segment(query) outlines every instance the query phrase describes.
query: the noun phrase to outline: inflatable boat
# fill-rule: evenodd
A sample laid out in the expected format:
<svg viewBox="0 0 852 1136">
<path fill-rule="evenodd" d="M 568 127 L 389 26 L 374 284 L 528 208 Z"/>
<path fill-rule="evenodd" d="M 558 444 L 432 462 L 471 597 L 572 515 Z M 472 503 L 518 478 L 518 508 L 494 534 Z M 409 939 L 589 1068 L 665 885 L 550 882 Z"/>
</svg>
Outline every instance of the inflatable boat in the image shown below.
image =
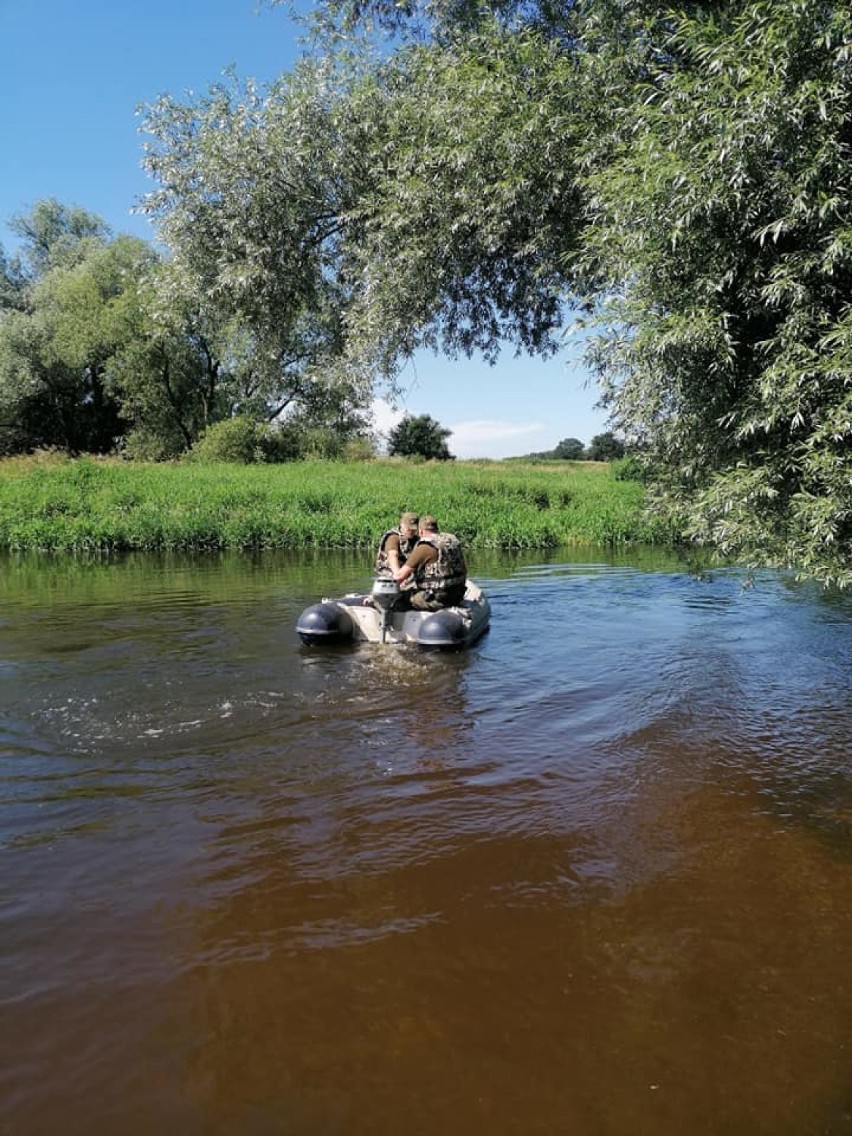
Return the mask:
<svg viewBox="0 0 852 1136">
<path fill-rule="evenodd" d="M 483 591 L 471 580 L 467 579 L 464 597 L 460 604 L 433 612 L 399 609 L 401 592 L 398 584 L 391 579 L 377 578 L 370 593 L 349 594 L 337 599 L 326 598 L 304 610 L 297 621 L 296 631 L 305 645 L 329 644 L 357 641 L 418 645 L 425 648 L 458 650 L 474 644 L 490 626 L 490 605 Z"/>
</svg>

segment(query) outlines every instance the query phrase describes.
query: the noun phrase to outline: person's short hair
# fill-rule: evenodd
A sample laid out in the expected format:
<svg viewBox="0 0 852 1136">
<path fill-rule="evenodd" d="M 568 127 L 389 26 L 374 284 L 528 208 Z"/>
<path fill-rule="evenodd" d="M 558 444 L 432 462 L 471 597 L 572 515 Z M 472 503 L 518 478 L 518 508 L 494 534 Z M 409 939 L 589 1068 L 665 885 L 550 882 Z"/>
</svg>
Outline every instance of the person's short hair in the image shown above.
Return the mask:
<svg viewBox="0 0 852 1136">
<path fill-rule="evenodd" d="M 425 515 L 420 518 L 419 524 L 421 529 L 425 531 L 436 532 L 438 531 L 438 524 L 435 518 L 429 515 Z"/>
<path fill-rule="evenodd" d="M 418 527 L 420 518 L 418 514 L 411 512 L 405 512 L 401 514 L 400 523 L 406 525 L 414 527 Z"/>
</svg>

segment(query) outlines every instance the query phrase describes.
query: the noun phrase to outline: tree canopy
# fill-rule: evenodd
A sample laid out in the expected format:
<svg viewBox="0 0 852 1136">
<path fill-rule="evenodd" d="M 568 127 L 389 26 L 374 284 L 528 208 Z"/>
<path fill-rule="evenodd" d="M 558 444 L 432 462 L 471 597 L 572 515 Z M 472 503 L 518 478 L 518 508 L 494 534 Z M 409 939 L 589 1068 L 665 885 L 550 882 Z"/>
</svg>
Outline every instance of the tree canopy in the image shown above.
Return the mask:
<svg viewBox="0 0 852 1136">
<path fill-rule="evenodd" d="M 553 456 L 558 459 L 575 461 L 584 459 L 585 448 L 581 440 L 573 437 L 569 437 L 561 440 L 557 445 L 553 451 Z"/>
<path fill-rule="evenodd" d="M 0 319 L 0 454 L 34 446 L 58 446 L 71 451 L 105 452 L 111 449 L 124 428 L 120 401 L 111 385 L 110 362 L 132 337 L 139 320 L 136 286 L 153 258 L 146 243 L 127 236 L 111 240 L 102 221 L 81 210 L 70 210 L 48 200 L 15 224 L 25 242 L 13 273 L 6 272 L 8 304 Z"/>
<path fill-rule="evenodd" d="M 642 17 L 623 50 L 612 43 L 590 61 L 603 89 L 632 92 L 597 138 L 585 178 L 589 215 L 583 251 L 592 286 L 588 298 L 602 332 L 592 355 L 617 424 L 641 449 L 655 481 L 658 505 L 681 513 L 686 533 L 758 563 L 788 564 L 832 581 L 851 583 L 852 485 L 849 475 L 852 279 L 852 149 L 852 37 L 845 6 L 800 0 L 782 5 L 758 2 L 681 7 L 665 19 Z"/>
<path fill-rule="evenodd" d="M 370 438 L 365 387 L 347 373 L 295 375 L 286 387 L 265 385 L 252 328 L 180 281 L 180 266 L 137 238 L 112 235 L 100 217 L 47 199 L 13 223 L 23 242 L 18 256 L 9 259 L 0 248 L 0 455 L 50 446 L 74 452 L 105 452 L 121 449 L 126 455 L 159 460 L 189 451 L 212 424 L 240 416 L 267 423 L 287 411 L 286 436 L 266 449 L 271 458 L 292 458 L 304 452 L 333 454 L 354 438 Z"/>
<path fill-rule="evenodd" d="M 612 461 L 622 458 L 625 453 L 624 443 L 611 432 L 607 431 L 593 436 L 585 453 L 587 460 L 594 461 Z"/>
<path fill-rule="evenodd" d="M 412 416 L 407 414 L 388 434 L 388 453 L 392 456 L 419 457 L 429 460 L 454 460 L 446 441 L 451 435 L 451 431 L 441 425 L 429 415 Z"/>
</svg>

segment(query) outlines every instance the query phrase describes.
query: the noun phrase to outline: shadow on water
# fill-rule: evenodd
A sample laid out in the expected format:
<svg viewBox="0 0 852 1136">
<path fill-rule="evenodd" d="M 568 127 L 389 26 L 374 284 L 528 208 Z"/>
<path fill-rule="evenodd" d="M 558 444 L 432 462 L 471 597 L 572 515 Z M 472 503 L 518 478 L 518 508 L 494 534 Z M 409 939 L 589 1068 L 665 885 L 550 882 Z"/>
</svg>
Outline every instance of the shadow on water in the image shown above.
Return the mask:
<svg viewBox="0 0 852 1136">
<path fill-rule="evenodd" d="M 579 1133 L 596 1136 L 765 1133 L 780 1136 L 852 1132 L 852 1091 L 846 1055 L 851 1024 L 852 879 L 850 875 L 852 611 L 848 597 L 821 594 L 786 577 L 683 564 L 645 549 L 619 554 L 561 549 L 552 554 L 480 555 L 470 567 L 493 601 L 492 631 L 470 651 L 447 656 L 361 643 L 331 650 L 303 648 L 293 630 L 298 612 L 318 596 L 362 589 L 370 576 L 356 554 L 127 558 L 114 562 L 5 558 L 0 627 L 0 829 L 6 901 L 0 911 L 3 1123 L 11 1132 L 354 1133 Z"/>
</svg>

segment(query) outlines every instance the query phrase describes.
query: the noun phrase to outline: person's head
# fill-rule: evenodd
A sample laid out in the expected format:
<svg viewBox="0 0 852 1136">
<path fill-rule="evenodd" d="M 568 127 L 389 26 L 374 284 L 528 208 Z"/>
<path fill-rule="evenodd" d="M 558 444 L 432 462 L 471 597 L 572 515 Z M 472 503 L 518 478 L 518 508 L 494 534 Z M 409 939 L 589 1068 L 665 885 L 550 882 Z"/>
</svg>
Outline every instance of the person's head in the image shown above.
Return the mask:
<svg viewBox="0 0 852 1136">
<path fill-rule="evenodd" d="M 421 534 L 429 534 L 436 533 L 439 531 L 436 519 L 433 516 L 425 515 L 420 517 L 419 526 L 419 530 Z"/>
<path fill-rule="evenodd" d="M 419 523 L 419 518 L 418 514 L 410 512 L 405 512 L 401 514 L 399 527 L 401 536 L 409 539 L 417 535 Z"/>
</svg>

